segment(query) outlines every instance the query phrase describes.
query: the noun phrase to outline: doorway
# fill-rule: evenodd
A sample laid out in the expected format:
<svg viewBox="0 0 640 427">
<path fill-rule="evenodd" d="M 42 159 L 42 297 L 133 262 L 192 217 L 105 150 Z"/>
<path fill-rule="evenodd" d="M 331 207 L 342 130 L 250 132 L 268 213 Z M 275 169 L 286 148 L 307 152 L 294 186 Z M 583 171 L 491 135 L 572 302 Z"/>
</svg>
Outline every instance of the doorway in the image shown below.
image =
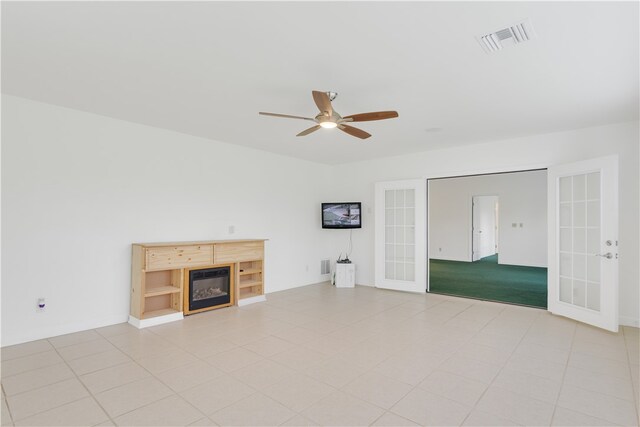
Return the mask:
<svg viewBox="0 0 640 427">
<path fill-rule="evenodd" d="M 527 212 L 536 210 L 543 206 L 547 212 L 542 230 L 536 222 L 506 221 L 508 228 L 499 227 L 500 264 L 508 264 L 505 259 L 504 231 L 509 230 L 538 235 L 547 237 L 548 244 L 544 264 L 548 263 L 548 308 L 550 312 L 615 332 L 618 331 L 618 186 L 618 157 L 613 155 L 565 164 L 551 165 L 545 175 L 547 180 L 546 197 L 543 203 L 529 206 Z M 446 178 L 437 174 L 419 179 L 379 182 L 375 183 L 375 287 L 412 292 L 435 291 L 429 280 L 430 263 L 425 262 L 437 255 L 446 255 L 456 248 L 446 240 L 444 247 L 434 247 L 434 233 L 442 231 L 432 225 L 432 214 L 427 215 L 427 193 L 431 194 L 430 184 L 435 180 Z M 406 203 L 406 197 L 401 197 L 402 203 L 397 200 L 398 190 L 408 191 L 415 196 L 412 205 Z M 504 198 L 500 197 L 499 225 L 504 224 L 507 213 Z M 404 280 L 389 279 L 386 273 L 396 272 L 401 265 L 405 270 Z M 396 252 L 397 243 L 406 243 L 407 238 L 411 239 L 413 251 L 407 259 L 407 246 Z M 413 280 L 407 280 L 407 260 L 413 265 Z M 465 210 L 445 210 L 445 217 L 454 216 Z M 529 245 L 518 244 L 525 252 L 530 250 Z M 465 230 L 466 239 L 471 243 L 470 234 Z M 405 234 L 398 234 L 402 224 Z M 506 175 L 522 172 L 501 172 Z M 472 220 L 469 214 L 469 229 Z M 470 264 L 471 248 L 468 252 Z"/>
<path fill-rule="evenodd" d="M 499 206 L 498 202 L 499 196 L 488 196 L 474 195 L 472 198 L 472 261 L 477 261 L 483 258 L 498 254 L 498 240 L 497 236 L 498 230 L 498 210 Z"/>
<path fill-rule="evenodd" d="M 428 213 L 429 231 L 428 236 L 429 292 L 543 308 L 547 308 L 547 170 L 538 170 L 429 179 L 428 184 Z"/>
</svg>

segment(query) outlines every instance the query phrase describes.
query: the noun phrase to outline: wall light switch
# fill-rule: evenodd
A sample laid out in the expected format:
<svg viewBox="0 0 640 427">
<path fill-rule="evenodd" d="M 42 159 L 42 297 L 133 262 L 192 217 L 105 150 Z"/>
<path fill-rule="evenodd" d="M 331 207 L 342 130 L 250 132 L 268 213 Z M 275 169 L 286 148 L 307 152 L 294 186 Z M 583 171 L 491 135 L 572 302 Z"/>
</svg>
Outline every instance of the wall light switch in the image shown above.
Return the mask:
<svg viewBox="0 0 640 427">
<path fill-rule="evenodd" d="M 523 228 L 523 223 L 519 223 L 519 227 L 522 228 Z"/>
<path fill-rule="evenodd" d="M 512 223 L 512 228 L 516 228 L 517 227 L 517 223 Z"/>
</svg>

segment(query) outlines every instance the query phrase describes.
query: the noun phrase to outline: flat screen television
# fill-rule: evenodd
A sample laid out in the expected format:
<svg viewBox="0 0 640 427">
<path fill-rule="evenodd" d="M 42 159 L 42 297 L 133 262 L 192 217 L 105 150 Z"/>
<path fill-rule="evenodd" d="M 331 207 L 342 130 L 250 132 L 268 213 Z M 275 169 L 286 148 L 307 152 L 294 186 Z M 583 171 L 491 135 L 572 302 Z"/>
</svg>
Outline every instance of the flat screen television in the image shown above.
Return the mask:
<svg viewBox="0 0 640 427">
<path fill-rule="evenodd" d="M 329 229 L 346 229 L 361 228 L 362 224 L 361 219 L 361 202 L 342 202 L 340 203 L 322 203 L 322 228 Z"/>
</svg>

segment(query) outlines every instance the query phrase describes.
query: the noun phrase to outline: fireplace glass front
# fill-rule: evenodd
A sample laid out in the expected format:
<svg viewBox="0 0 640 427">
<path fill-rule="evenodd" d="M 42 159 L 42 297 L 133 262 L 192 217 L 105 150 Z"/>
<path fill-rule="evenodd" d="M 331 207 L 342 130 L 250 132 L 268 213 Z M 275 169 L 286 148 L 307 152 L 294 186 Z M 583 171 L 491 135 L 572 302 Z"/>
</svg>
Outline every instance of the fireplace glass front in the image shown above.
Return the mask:
<svg viewBox="0 0 640 427">
<path fill-rule="evenodd" d="M 218 268 L 212 268 L 197 270 L 191 270 L 189 273 L 189 310 L 191 311 L 230 303 L 230 267 L 220 267 Z"/>
</svg>

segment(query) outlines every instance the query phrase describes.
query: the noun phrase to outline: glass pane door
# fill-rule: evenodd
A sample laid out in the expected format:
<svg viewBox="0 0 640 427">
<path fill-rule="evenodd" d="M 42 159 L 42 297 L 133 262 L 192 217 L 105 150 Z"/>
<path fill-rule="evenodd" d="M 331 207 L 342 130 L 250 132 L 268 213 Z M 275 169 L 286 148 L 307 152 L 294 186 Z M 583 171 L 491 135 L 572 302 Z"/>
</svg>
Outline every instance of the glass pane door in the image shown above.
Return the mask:
<svg viewBox="0 0 640 427">
<path fill-rule="evenodd" d="M 612 331 L 618 331 L 618 253 L 617 246 L 618 224 L 618 161 L 616 156 L 608 156 L 569 164 L 552 166 L 548 170 L 549 246 L 548 307 L 551 312 Z"/>
<path fill-rule="evenodd" d="M 414 281 L 415 275 L 415 189 L 409 189 L 385 190 L 385 279 Z"/>
<path fill-rule="evenodd" d="M 416 292 L 426 292 L 426 179 L 417 179 L 376 183 L 375 194 L 375 286 L 388 289 Z"/>
<path fill-rule="evenodd" d="M 600 200 L 600 171 L 592 173 L 561 177 L 559 181 L 559 248 L 560 252 L 559 269 L 559 295 L 560 301 L 600 312 L 600 243 L 601 239 L 600 218 L 601 205 Z"/>
</svg>

